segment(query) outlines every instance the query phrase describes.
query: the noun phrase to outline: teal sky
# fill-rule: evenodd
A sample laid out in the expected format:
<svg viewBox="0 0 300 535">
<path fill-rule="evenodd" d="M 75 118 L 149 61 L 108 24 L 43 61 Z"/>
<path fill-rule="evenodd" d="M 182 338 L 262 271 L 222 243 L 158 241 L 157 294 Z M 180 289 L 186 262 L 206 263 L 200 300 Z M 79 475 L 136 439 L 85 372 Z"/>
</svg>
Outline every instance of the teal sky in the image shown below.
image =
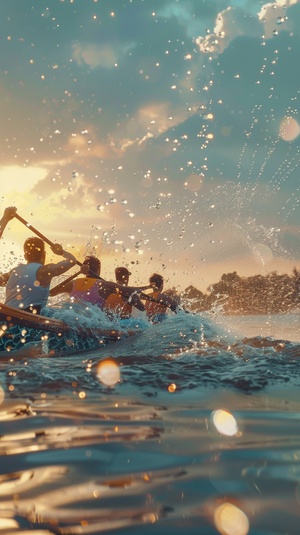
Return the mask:
<svg viewBox="0 0 300 535">
<path fill-rule="evenodd" d="M 168 285 L 183 288 L 191 284 L 203 290 L 225 272 L 236 270 L 241 276 L 271 271 L 289 272 L 300 263 L 299 177 L 300 121 L 298 108 L 300 85 L 300 2 L 295 0 L 264 3 L 260 1 L 162 0 L 1 0 L 1 129 L 1 208 L 15 203 L 20 214 L 46 235 L 75 251 L 80 261 L 86 252 L 100 254 L 104 278 L 113 278 L 113 268 L 119 264 L 131 265 L 132 283 L 145 282 L 154 270 L 163 273 Z M 8 264 L 11 250 L 17 254 L 27 231 L 14 220 L 5 234 L 3 263 Z"/>
</svg>

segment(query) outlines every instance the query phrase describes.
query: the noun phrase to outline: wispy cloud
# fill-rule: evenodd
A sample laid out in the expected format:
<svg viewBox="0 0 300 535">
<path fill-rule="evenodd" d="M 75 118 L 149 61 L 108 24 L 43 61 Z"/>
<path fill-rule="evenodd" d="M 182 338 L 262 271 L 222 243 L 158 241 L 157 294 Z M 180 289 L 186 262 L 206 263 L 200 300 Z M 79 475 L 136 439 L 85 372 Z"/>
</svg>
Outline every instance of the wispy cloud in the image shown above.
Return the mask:
<svg viewBox="0 0 300 535">
<path fill-rule="evenodd" d="M 135 46 L 132 44 L 128 44 L 127 46 L 123 46 L 115 44 L 101 44 L 101 45 L 90 43 L 77 43 L 73 45 L 73 59 L 80 65 L 85 64 L 94 69 L 101 68 L 110 69 L 114 68 L 127 52 Z"/>
<path fill-rule="evenodd" d="M 118 55 L 116 51 L 113 47 L 108 45 L 82 44 L 75 44 L 73 47 L 73 59 L 80 65 L 85 64 L 94 69 L 100 67 L 109 69 L 113 68 L 114 64 L 118 61 Z"/>
</svg>

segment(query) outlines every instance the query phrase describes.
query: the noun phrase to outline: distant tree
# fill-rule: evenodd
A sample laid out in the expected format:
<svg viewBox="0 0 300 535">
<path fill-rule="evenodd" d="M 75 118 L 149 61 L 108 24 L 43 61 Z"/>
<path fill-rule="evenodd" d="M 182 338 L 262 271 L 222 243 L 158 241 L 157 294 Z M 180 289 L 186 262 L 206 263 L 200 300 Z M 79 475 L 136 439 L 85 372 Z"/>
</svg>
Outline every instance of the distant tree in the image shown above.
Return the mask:
<svg viewBox="0 0 300 535">
<path fill-rule="evenodd" d="M 210 310 L 217 306 L 222 308 L 225 314 L 269 314 L 284 313 L 300 307 L 300 272 L 294 267 L 292 277 L 286 274 L 280 275 L 275 271 L 264 275 L 260 274 L 248 277 L 241 278 L 236 271 L 222 275 L 220 281 L 211 285 L 208 290 L 209 294 L 205 294 L 192 285 L 185 289 L 180 295 L 181 301 L 187 305 L 191 310 L 196 311 Z"/>
<path fill-rule="evenodd" d="M 187 287 L 181 295 L 181 299 L 182 303 L 186 305 L 190 310 L 195 311 L 199 311 L 206 310 L 206 302 L 205 295 L 199 290 L 194 287 L 195 286 L 189 285 L 191 286 Z"/>
</svg>

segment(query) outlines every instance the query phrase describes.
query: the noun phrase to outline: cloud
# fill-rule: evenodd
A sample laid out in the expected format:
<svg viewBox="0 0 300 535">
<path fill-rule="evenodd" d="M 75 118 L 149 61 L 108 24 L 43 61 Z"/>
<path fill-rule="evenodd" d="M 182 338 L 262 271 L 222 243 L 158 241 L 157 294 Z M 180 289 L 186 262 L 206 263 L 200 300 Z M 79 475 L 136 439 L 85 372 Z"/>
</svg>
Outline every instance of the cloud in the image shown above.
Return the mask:
<svg viewBox="0 0 300 535">
<path fill-rule="evenodd" d="M 217 55 L 222 53 L 229 45 L 232 40 L 239 36 L 246 35 L 254 37 L 260 37 L 262 33 L 262 27 L 257 18 L 241 9 L 233 7 L 228 7 L 217 15 L 216 22 L 212 33 L 204 37 L 200 36 L 195 39 L 196 43 L 199 47 L 200 52 Z"/>
<path fill-rule="evenodd" d="M 199 28 L 199 20 L 195 18 L 194 11 L 191 3 L 182 4 L 170 2 L 158 9 L 157 14 L 160 17 L 167 18 L 171 19 L 172 18 L 176 19 L 177 23 L 185 27 L 187 33 L 190 37 L 194 36 Z"/>
<path fill-rule="evenodd" d="M 292 31 L 296 30 L 299 34 L 299 28 L 294 25 L 293 19 L 289 19 L 289 12 L 288 8 L 291 6 L 296 6 L 296 4 L 299 4 L 299 0 L 277 0 L 277 2 L 267 3 L 263 5 L 258 15 L 259 20 L 262 22 L 264 30 L 264 36 L 267 40 L 279 34 L 279 32 L 286 30 L 287 31 Z"/>
<path fill-rule="evenodd" d="M 121 152 L 117 149 L 113 140 L 109 141 L 105 143 L 98 141 L 96 135 L 91 135 L 88 137 L 82 134 L 71 134 L 68 139 L 65 149 L 69 152 L 73 154 L 73 158 L 80 159 L 83 157 L 92 158 L 96 157 L 99 158 L 113 159 Z"/>
<path fill-rule="evenodd" d="M 85 64 L 93 69 L 100 68 L 111 69 L 118 64 L 118 61 L 135 45 L 131 44 L 123 46 L 112 44 L 100 44 L 102 45 L 95 44 L 77 43 L 73 45 L 73 59 L 80 65 Z"/>
<path fill-rule="evenodd" d="M 80 65 L 84 64 L 84 63 L 93 69 L 101 67 L 108 69 L 112 68 L 117 63 L 118 59 L 118 55 L 116 51 L 112 46 L 106 45 L 99 45 L 75 44 L 73 47 L 73 59 Z"/>
<path fill-rule="evenodd" d="M 130 149 L 134 146 L 141 147 L 147 141 L 153 138 L 157 138 L 170 129 L 179 124 L 186 118 L 179 107 L 172 107 L 171 103 L 167 102 L 161 102 L 159 103 L 150 103 L 139 108 L 133 116 L 128 120 L 124 120 L 123 126 L 119 125 L 115 130 L 105 136 L 105 140 L 100 140 L 96 126 L 91 123 L 83 130 L 70 134 L 64 147 L 64 149 L 69 156 L 68 161 L 74 160 L 79 160 L 83 158 L 97 158 L 109 160 L 120 158 Z"/>
<path fill-rule="evenodd" d="M 277 0 L 277 2 L 267 3 L 261 7 L 260 11 L 255 16 L 238 7 L 229 6 L 218 14 L 213 31 L 204 37 L 200 35 L 195 40 L 199 48 L 200 52 L 218 55 L 222 53 L 236 37 L 243 36 L 270 39 L 283 31 L 293 31 L 298 33 L 299 29 L 295 22 L 294 18 L 289 19 L 289 8 L 292 8 L 299 4 L 299 0 Z"/>
<path fill-rule="evenodd" d="M 144 105 L 138 110 L 136 115 L 138 123 L 143 129 L 149 131 L 156 136 L 161 134 L 165 132 L 177 124 L 181 123 L 185 117 L 180 111 L 178 114 L 178 109 L 172 107 L 170 103 L 164 102 L 163 103 L 159 103 Z"/>
</svg>

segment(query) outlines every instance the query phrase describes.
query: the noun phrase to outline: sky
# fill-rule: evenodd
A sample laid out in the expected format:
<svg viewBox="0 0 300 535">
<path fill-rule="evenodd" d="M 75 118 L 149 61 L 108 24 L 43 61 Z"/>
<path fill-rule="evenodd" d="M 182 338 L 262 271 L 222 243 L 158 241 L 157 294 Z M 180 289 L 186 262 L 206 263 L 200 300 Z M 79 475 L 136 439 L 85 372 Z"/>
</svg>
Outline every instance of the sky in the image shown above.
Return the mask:
<svg viewBox="0 0 300 535">
<path fill-rule="evenodd" d="M 1 0 L 0 152 L 1 209 L 14 204 L 22 217 L 52 241 L 60 243 L 81 261 L 87 253 L 101 257 L 103 277 L 113 281 L 116 265 L 127 265 L 132 273 L 130 284 L 145 284 L 154 271 L 164 275 L 165 286 L 183 290 L 191 284 L 204 292 L 225 273 L 236 271 L 241 276 L 277 272 L 291 274 L 294 267 L 300 268 L 299 160 L 300 140 L 299 94 L 300 90 L 300 0 L 269 2 L 250 0 Z M 31 233 L 16 219 L 6 229 L 2 242 L 1 269 L 5 270 L 21 257 L 23 240 Z"/>
</svg>

